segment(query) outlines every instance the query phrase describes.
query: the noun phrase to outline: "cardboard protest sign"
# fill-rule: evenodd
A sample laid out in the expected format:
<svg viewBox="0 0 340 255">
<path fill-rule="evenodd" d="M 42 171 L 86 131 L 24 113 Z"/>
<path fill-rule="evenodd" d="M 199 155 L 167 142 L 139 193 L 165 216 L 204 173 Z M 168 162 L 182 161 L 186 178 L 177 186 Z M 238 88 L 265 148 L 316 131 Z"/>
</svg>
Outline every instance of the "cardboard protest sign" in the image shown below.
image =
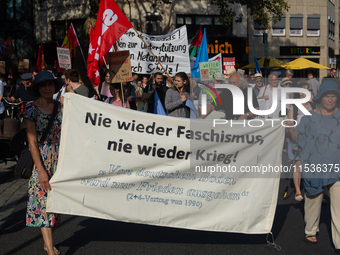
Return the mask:
<svg viewBox="0 0 340 255">
<path fill-rule="evenodd" d="M 5 70 L 5 61 L 0 61 L 0 73 L 5 74 L 6 73 Z"/>
<path fill-rule="evenodd" d="M 108 55 L 109 67 L 111 75 L 111 83 L 122 82 L 127 82 L 132 81 L 132 77 L 131 66 L 129 51 L 118 51 L 114 52 L 109 52 Z"/>
<path fill-rule="evenodd" d="M 260 127 L 254 123 L 250 125 L 214 125 L 212 121 L 177 118 L 135 111 L 106 104 L 70 93 L 65 93 L 63 116 L 63 127 L 59 155 L 58 167 L 50 182 L 52 189 L 48 194 L 47 211 L 51 212 L 100 218 L 104 219 L 190 229 L 246 233 L 267 233 L 271 231 L 278 195 L 280 171 L 270 172 L 266 175 L 256 172 L 253 178 L 241 169 L 264 168 L 280 166 L 284 134 L 284 130 L 279 121 L 266 123 Z"/>
<path fill-rule="evenodd" d="M 24 73 L 30 72 L 29 71 L 29 59 L 19 59 L 18 71 Z"/>
<path fill-rule="evenodd" d="M 220 72 L 221 68 L 220 67 L 220 61 L 211 61 L 207 62 L 200 62 L 199 65 L 201 80 L 202 81 L 212 80 L 213 76 L 216 72 Z"/>
<path fill-rule="evenodd" d="M 139 32 L 138 32 L 169 74 L 170 76 L 174 76 L 176 73 L 181 72 L 190 73 L 189 47 L 188 46 L 186 26 L 183 26 L 166 35 L 149 35 Z M 158 69 L 162 70 L 160 65 L 144 43 L 138 36 L 134 29 L 129 29 L 117 42 L 117 47 L 119 51 L 128 50 L 130 51 L 131 66 L 134 73 L 146 74 L 150 74 L 153 70 Z"/>
<path fill-rule="evenodd" d="M 61 68 L 68 69 L 72 69 L 72 66 L 70 54 L 70 49 L 66 48 L 57 47 L 57 52 L 59 67 Z"/>
</svg>

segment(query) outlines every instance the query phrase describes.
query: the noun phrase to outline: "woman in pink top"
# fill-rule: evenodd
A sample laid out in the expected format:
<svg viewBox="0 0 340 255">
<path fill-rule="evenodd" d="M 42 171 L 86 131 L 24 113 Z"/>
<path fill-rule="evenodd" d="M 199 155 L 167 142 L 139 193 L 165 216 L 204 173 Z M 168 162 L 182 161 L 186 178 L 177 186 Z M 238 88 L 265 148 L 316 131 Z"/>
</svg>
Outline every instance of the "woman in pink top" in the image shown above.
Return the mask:
<svg viewBox="0 0 340 255">
<path fill-rule="evenodd" d="M 122 94 L 121 85 L 121 83 L 111 83 L 110 86 L 110 92 L 112 96 L 113 97 L 109 97 L 104 101 L 107 103 L 117 106 L 125 108 L 130 108 L 129 102 L 126 100 L 125 95 Z"/>
</svg>

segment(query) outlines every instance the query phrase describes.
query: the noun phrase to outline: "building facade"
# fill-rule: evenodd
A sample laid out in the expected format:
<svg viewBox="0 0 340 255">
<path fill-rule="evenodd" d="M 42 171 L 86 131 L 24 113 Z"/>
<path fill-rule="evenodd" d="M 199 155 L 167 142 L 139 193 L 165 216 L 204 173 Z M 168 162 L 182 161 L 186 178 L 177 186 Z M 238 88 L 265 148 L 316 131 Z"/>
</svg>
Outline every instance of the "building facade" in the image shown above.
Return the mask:
<svg viewBox="0 0 340 255">
<path fill-rule="evenodd" d="M 0 31 L 0 41 L 1 45 L 8 37 L 11 37 L 15 53 L 16 54 L 8 56 L 4 59 L 6 62 L 6 71 L 8 72 L 10 67 L 13 72 L 17 72 L 18 66 L 18 62 L 20 58 L 30 59 L 33 55 L 34 49 L 34 27 L 33 4 L 33 0 L 10 0 L 6 5 L 4 1 L 0 1 L 0 24 L 1 22 Z"/>
<path fill-rule="evenodd" d="M 155 7 L 151 7 L 154 1 L 121 1 L 117 1 L 117 3 L 136 29 L 144 33 L 151 34 L 166 34 L 179 27 L 186 25 L 189 40 L 195 37 L 200 28 L 206 28 L 209 58 L 221 53 L 223 57 L 235 57 L 236 61 L 236 67 L 238 68 L 248 63 L 247 19 L 247 10 L 245 6 L 237 5 L 233 5 L 233 9 L 235 10 L 237 15 L 242 14 L 244 18 L 241 23 L 232 22 L 227 26 L 223 25 L 219 20 L 219 12 L 216 6 L 210 5 L 208 1 L 201 1 L 193 0 L 189 1 L 179 0 L 174 0 L 171 5 L 165 4 L 159 4 Z"/>
<path fill-rule="evenodd" d="M 46 65 L 54 65 L 54 61 L 57 59 L 56 46 L 61 46 L 67 31 L 71 23 L 72 23 L 79 39 L 82 36 L 83 28 L 85 22 L 90 12 L 89 0 L 46 0 L 42 3 L 36 2 L 34 10 L 34 15 L 35 31 L 34 35 L 37 48 L 41 40 L 44 44 L 44 54 Z M 86 67 L 81 55 L 77 53 L 75 61 L 78 61 L 73 65 L 84 67 Z"/>
<path fill-rule="evenodd" d="M 277 24 L 272 24 L 272 29 L 268 30 L 268 55 L 285 62 L 289 62 L 300 57 L 305 58 L 325 66 L 337 68 L 337 64 L 330 64 L 331 59 L 339 57 L 339 1 L 333 0 L 302 0 L 296 1 L 292 0 L 288 0 L 290 7 L 289 11 Z M 266 30 L 262 27 L 257 25 L 248 17 L 249 62 L 253 62 L 254 55 L 260 58 L 265 56 L 264 53 L 263 34 Z M 327 75 L 328 71 L 324 69 L 314 71 L 317 77 L 323 77 Z M 296 76 L 306 77 L 305 72 L 296 72 Z"/>
<path fill-rule="evenodd" d="M 339 56 L 339 29 L 340 25 L 339 14 L 339 1 L 333 0 L 302 0 L 298 1 L 288 0 L 290 9 L 278 23 L 272 24 L 272 28 L 267 31 L 262 27 L 257 25 L 247 13 L 247 7 L 239 5 L 233 5 L 236 14 L 242 14 L 244 18 L 241 23 L 232 22 L 227 25 L 222 25 L 219 20 L 219 11 L 206 0 L 196 1 L 173 0 L 171 4 L 159 4 L 153 6 L 154 1 L 116 0 L 117 3 L 136 29 L 147 34 L 165 34 L 186 24 L 189 40 L 194 37 L 200 28 L 206 28 L 207 35 L 209 56 L 211 57 L 219 53 L 224 57 L 235 57 L 236 69 L 253 62 L 254 55 L 260 58 L 265 56 L 263 40 L 263 33 L 268 32 L 268 55 L 283 61 L 288 62 L 297 58 L 303 57 L 323 65 L 336 68 L 338 64 L 332 64 Z M 33 64 L 40 40 L 44 43 L 45 62 L 52 66 L 56 57 L 55 46 L 61 45 L 71 21 L 79 37 L 81 37 L 84 24 L 90 13 L 90 7 L 89 0 L 55 0 L 35 1 L 11 0 L 7 7 L 0 10 L 0 20 L 2 24 L 0 30 L 0 41 L 4 41 L 10 36 L 12 37 L 17 59 L 22 58 L 29 58 Z M 320 69 L 315 72 L 316 76 L 325 77 L 328 71 Z M 79 63 L 76 65 L 84 65 L 82 57 L 78 57 Z M 83 48 L 86 56 L 87 45 L 83 44 Z M 304 72 L 297 72 L 298 76 L 305 76 Z M 11 62 L 18 62 L 13 58 Z"/>
</svg>

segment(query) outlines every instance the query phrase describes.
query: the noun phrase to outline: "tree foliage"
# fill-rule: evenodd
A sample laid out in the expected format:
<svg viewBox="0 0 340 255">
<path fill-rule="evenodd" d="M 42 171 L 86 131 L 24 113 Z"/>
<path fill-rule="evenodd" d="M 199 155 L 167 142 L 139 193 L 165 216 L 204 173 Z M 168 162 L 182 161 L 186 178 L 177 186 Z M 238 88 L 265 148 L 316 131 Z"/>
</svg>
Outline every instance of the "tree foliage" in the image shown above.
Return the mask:
<svg viewBox="0 0 340 255">
<path fill-rule="evenodd" d="M 234 9 L 229 5 L 234 4 L 239 4 L 247 6 L 248 11 L 250 15 L 257 24 L 263 25 L 268 29 L 270 28 L 271 20 L 275 23 L 280 20 L 283 15 L 289 10 L 289 6 L 286 0 L 209 0 L 209 3 L 218 7 L 221 16 L 221 20 L 224 24 L 228 24 L 232 21 L 241 22 L 244 18 L 242 14 L 237 15 Z M 89 0 L 89 2 L 91 9 L 89 16 L 95 18 L 97 14 L 100 2 L 100 0 Z M 165 4 L 169 5 L 172 4 L 172 0 L 152 0 L 152 7 L 155 8 L 159 4 Z M 46 0 L 34 0 L 41 3 Z M 11 0 L 2 0 L 6 3 Z"/>
<path fill-rule="evenodd" d="M 239 4 L 247 6 L 248 11 L 250 15 L 253 19 L 255 23 L 265 26 L 268 30 L 270 28 L 271 20 L 275 23 L 280 20 L 283 15 L 289 10 L 289 6 L 286 0 L 209 0 L 210 4 L 214 5 L 218 7 L 221 17 L 221 21 L 226 24 L 230 22 L 235 19 L 236 22 L 241 22 L 244 16 L 241 14 L 237 16 L 235 10 L 230 7 L 230 4 Z"/>
<path fill-rule="evenodd" d="M 221 23 L 228 24 L 234 20 L 237 22 L 242 22 L 243 18 L 244 18 L 242 14 L 237 15 L 234 9 L 229 5 L 234 4 L 239 4 L 247 6 L 248 11 L 250 15 L 257 24 L 265 26 L 268 30 L 270 28 L 271 20 L 275 23 L 279 21 L 284 14 L 289 10 L 289 6 L 286 0 L 209 0 L 209 3 L 218 7 L 221 18 Z M 156 7 L 160 3 L 166 4 L 170 4 L 173 2 L 170 0 L 154 0 L 152 7 Z"/>
</svg>

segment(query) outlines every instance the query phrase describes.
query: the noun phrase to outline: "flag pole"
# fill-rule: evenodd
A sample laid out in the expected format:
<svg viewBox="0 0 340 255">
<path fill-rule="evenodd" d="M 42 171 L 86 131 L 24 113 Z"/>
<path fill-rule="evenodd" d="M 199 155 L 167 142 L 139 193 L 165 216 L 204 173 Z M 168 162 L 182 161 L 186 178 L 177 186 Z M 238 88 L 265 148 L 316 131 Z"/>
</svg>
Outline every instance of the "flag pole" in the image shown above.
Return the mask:
<svg viewBox="0 0 340 255">
<path fill-rule="evenodd" d="M 109 69 L 109 65 L 107 64 L 104 56 L 102 56 L 104 63 L 107 69 Z"/>
<path fill-rule="evenodd" d="M 137 30 L 133 27 L 132 27 L 139 37 L 143 42 L 146 46 L 153 56 L 157 61 L 168 77 L 168 78 L 172 78 L 171 77 L 165 69 L 158 59 L 151 50 L 144 40 L 140 35 Z M 182 93 L 174 82 L 173 80 L 172 82 L 173 84 L 179 92 L 182 97 L 183 94 Z"/>
<path fill-rule="evenodd" d="M 86 66 L 87 68 L 87 64 L 82 50 L 80 43 L 79 42 L 79 46 L 83 59 Z"/>
<path fill-rule="evenodd" d="M 123 102 L 122 107 L 124 104 L 124 93 L 123 86 L 122 82 L 120 82 L 121 86 L 122 100 L 122 104 Z"/>
</svg>

